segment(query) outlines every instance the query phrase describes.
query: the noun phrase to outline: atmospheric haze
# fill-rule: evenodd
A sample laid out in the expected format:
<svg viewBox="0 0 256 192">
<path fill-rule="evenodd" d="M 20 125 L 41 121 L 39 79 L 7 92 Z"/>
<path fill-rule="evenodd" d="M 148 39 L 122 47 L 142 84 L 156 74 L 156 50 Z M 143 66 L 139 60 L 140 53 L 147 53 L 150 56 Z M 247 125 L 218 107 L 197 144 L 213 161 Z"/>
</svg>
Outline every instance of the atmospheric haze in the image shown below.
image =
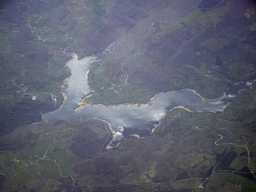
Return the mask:
<svg viewBox="0 0 256 192">
<path fill-rule="evenodd" d="M 162 120 L 169 109 L 178 106 L 182 106 L 192 111 L 222 111 L 227 104 L 229 99 L 234 97 L 228 96 L 213 100 L 205 100 L 196 92 L 190 89 L 185 89 L 157 94 L 152 103 L 139 107 L 131 105 L 112 106 L 92 105 L 87 104 L 86 106 L 79 108 L 80 102 L 84 97 L 92 93 L 93 94 L 89 87 L 87 86 L 88 82 L 86 75 L 90 67 L 90 63 L 98 57 L 94 56 L 86 57 L 78 61 L 78 55 L 73 52 L 71 60 L 67 62 L 66 66 L 71 70 L 72 74 L 71 78 L 67 81 L 68 87 L 66 90 L 67 98 L 64 102 L 61 108 L 55 111 L 43 114 L 43 121 L 49 122 L 53 122 L 57 120 L 73 120 L 83 118 L 89 118 L 91 117 L 103 119 L 111 123 L 113 129 L 119 133 L 123 132 L 124 128 L 150 129 L 154 127 L 157 123 Z"/>
</svg>

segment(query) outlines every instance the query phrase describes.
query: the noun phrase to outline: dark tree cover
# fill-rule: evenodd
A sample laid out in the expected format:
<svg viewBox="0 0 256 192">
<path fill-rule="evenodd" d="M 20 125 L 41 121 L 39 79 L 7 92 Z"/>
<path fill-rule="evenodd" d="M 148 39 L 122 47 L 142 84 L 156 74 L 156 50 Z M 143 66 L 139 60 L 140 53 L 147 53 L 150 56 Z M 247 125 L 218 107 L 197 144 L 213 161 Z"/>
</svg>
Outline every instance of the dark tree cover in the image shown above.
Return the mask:
<svg viewBox="0 0 256 192">
<path fill-rule="evenodd" d="M 215 65 L 221 66 L 222 64 L 221 60 L 219 56 L 217 56 L 215 61 Z"/>
<path fill-rule="evenodd" d="M 224 1 L 227 1 L 225 0 L 201 0 L 203 1 L 199 4 L 198 8 L 206 9 L 210 9 L 215 7 L 216 6 L 220 4 Z"/>
<path fill-rule="evenodd" d="M 256 86 L 252 83 L 256 76 L 256 12 L 253 0 L 71 0 L 0 0 L 0 172 L 0 191 L 44 191 L 137 192 L 190 192 L 194 191 L 223 192 L 238 191 L 255 192 L 256 148 Z M 53 111 L 61 107 L 65 111 L 64 97 L 69 95 L 67 90 L 68 78 L 72 75 L 66 64 L 71 57 L 71 53 L 76 53 L 79 59 L 96 54 L 97 59 L 91 63 L 87 74 L 88 84 L 92 91 L 90 97 L 80 98 L 88 110 L 103 105 L 110 108 L 125 105 L 136 110 L 158 100 L 154 96 L 164 92 L 195 91 L 201 96 L 196 98 L 204 103 L 221 108 L 217 113 L 209 111 L 190 111 L 182 107 L 168 108 L 163 101 L 158 107 L 165 110 L 152 111 L 152 119 L 158 119 L 154 124 L 148 123 L 148 117 L 137 116 L 147 123 L 143 126 L 133 121 L 132 128 L 110 113 L 105 115 L 114 118 L 112 126 L 104 120 L 96 119 L 100 114 L 89 113 L 91 118 L 85 116 L 76 120 L 76 114 L 82 115 L 79 110 L 72 112 L 74 106 L 66 101 L 70 107 L 70 121 L 65 121 L 59 110 L 47 115 L 62 119 L 53 123 L 42 122 L 41 113 Z M 124 127 L 123 139 L 113 141 L 114 131 L 119 125 Z M 123 117 L 131 121 L 132 113 Z M 184 100 L 193 98 L 184 94 Z M 196 100 L 190 105 L 198 105 Z M 115 133 L 118 139 L 120 133 Z M 151 127 L 156 126 L 152 131 Z"/>
</svg>

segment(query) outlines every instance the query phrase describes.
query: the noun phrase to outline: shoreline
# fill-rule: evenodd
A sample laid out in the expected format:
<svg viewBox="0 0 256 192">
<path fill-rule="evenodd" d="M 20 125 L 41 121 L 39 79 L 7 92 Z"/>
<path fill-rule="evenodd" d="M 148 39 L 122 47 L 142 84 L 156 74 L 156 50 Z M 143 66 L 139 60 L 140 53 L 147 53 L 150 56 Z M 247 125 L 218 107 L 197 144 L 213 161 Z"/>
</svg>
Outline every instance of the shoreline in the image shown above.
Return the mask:
<svg viewBox="0 0 256 192">
<path fill-rule="evenodd" d="M 212 99 L 201 96 L 196 90 L 188 88 L 183 88 L 185 89 L 179 89 L 171 90 L 163 92 L 156 93 L 153 97 L 150 98 L 149 102 L 145 103 L 134 103 L 136 104 L 127 103 L 114 105 L 108 104 L 110 105 L 98 104 L 86 103 L 86 101 L 84 101 L 92 96 L 94 91 L 90 90 L 93 92 L 87 95 L 79 102 L 80 106 L 79 107 L 75 109 L 75 111 L 79 110 L 83 108 L 87 105 L 91 106 L 92 107 L 107 107 L 118 108 L 126 106 L 135 107 L 137 108 L 142 107 L 146 107 L 153 103 L 158 95 L 162 93 L 166 93 L 174 91 L 185 90 L 190 90 L 193 92 L 203 100 L 201 101 L 215 101 L 220 100 L 226 97 L 226 93 L 224 92 L 222 96 L 217 98 Z"/>
<path fill-rule="evenodd" d="M 87 105 L 91 106 L 92 107 L 106 107 L 119 108 L 124 106 L 137 107 L 146 107 L 153 103 L 157 95 L 156 93 L 154 96 L 148 101 L 150 102 L 144 103 L 137 103 L 133 104 L 129 103 L 126 103 L 114 105 L 109 104 L 111 105 L 98 104 L 88 103 L 84 100 L 86 100 L 92 96 L 95 91 L 89 86 L 88 76 L 91 68 L 90 68 L 87 71 L 85 75 L 85 77 L 87 81 L 86 87 L 89 89 L 90 89 L 91 93 L 90 93 L 83 98 L 81 100 L 79 103 L 80 106 L 73 111 L 76 111 L 81 110 L 83 108 Z M 90 62 L 89 67 L 90 67 L 90 65 L 95 62 L 100 61 L 100 59 L 95 59 Z"/>
<path fill-rule="evenodd" d="M 158 125 L 154 126 L 156 127 L 152 128 L 150 134 L 154 134 L 155 129 L 159 127 L 157 126 L 161 126 L 160 125 L 162 121 L 168 114 L 169 113 L 174 110 L 178 108 L 181 109 L 183 109 L 189 112 L 193 112 L 191 113 L 195 112 L 188 109 L 183 106 L 177 106 L 172 108 L 167 112 L 166 113 L 162 120 L 160 121 L 159 121 Z"/>
<path fill-rule="evenodd" d="M 88 76 L 90 72 L 90 65 L 95 62 L 102 60 L 100 59 L 95 59 L 89 62 L 89 68 L 87 71 L 85 75 L 85 79 L 87 80 L 86 86 L 91 92 L 79 101 L 79 107 L 73 110 L 76 111 L 80 110 L 83 108 L 87 105 L 88 105 L 91 107 L 106 107 L 119 108 L 124 106 L 137 107 L 135 108 L 142 107 L 146 107 L 153 103 L 158 94 L 162 93 L 166 93 L 172 91 L 186 90 L 187 89 L 192 91 L 204 101 L 215 101 L 220 100 L 226 97 L 227 97 L 226 92 L 229 87 L 226 88 L 226 89 L 220 97 L 212 99 L 204 97 L 200 93 L 195 90 L 191 88 L 187 88 L 171 90 L 157 93 L 152 97 L 150 99 L 147 103 L 135 103 L 133 104 L 129 103 L 117 104 L 111 105 L 113 104 L 105 105 L 100 103 L 96 104 L 94 104 L 91 102 L 86 103 L 88 102 L 85 100 L 88 100 L 95 92 L 89 85 Z M 61 88 L 65 88 L 65 85 L 67 85 L 69 80 L 72 78 L 72 72 L 71 70 L 71 75 L 69 78 L 65 79 L 63 84 Z M 77 57 L 78 56 L 74 53 L 73 59 L 76 59 Z M 240 82 L 241 81 L 234 83 L 233 85 Z M 75 61 L 80 61 L 78 60 L 77 60 Z"/>
<path fill-rule="evenodd" d="M 97 108 L 98 107 L 115 108 L 119 108 L 127 106 L 127 107 L 138 108 L 146 107 L 152 104 L 156 99 L 158 95 L 174 91 L 187 90 L 191 91 L 192 92 L 198 96 L 202 101 L 216 101 L 221 100 L 224 98 L 228 97 L 226 94 L 228 88 L 223 92 L 222 96 L 221 96 L 217 98 L 211 99 L 204 97 L 194 89 L 186 88 L 166 91 L 164 92 L 160 92 L 156 94 L 152 97 L 150 99 L 147 103 L 134 103 L 136 104 L 126 103 L 113 105 L 95 104 L 88 102 L 88 100 L 95 92 L 89 85 L 88 77 L 90 72 L 91 66 L 94 62 L 101 60 L 99 59 L 95 59 L 90 61 L 89 66 L 84 77 L 87 82 L 85 83 L 87 88 L 90 90 L 90 93 L 86 95 L 79 101 L 79 105 L 78 107 L 74 109 L 74 111 L 78 111 L 82 109 L 88 105 L 89 107 L 93 107 Z M 111 141 L 107 144 L 107 149 L 115 140 L 117 135 L 115 134 L 118 133 L 114 131 L 110 123 L 105 120 L 96 118 L 94 118 L 102 121 L 108 125 L 109 129 L 109 133 L 110 133 L 112 137 Z M 190 110 L 181 105 L 172 108 L 168 110 L 162 119 L 164 119 L 169 112 L 177 108 L 181 108 L 190 112 L 194 112 Z M 73 74 L 71 70 L 71 76 L 65 79 L 63 84 L 62 87 L 65 88 L 69 81 L 72 77 Z M 160 125 L 162 121 L 160 120 L 156 126 L 151 129 L 150 134 L 154 133 L 155 129 Z M 228 102 L 221 110 L 222 113 L 229 104 Z M 62 93 L 64 97 L 64 101 L 67 99 L 67 95 L 64 93 Z M 75 59 L 75 57 L 72 58 Z M 234 85 L 237 83 L 233 84 Z"/>
<path fill-rule="evenodd" d="M 67 99 L 67 94 L 64 92 L 59 92 L 62 94 L 63 98 L 64 98 L 62 104 L 58 107 L 60 108 L 55 109 L 57 110 L 62 108 L 66 99 Z M 54 111 L 55 111 L 55 110 L 54 109 Z"/>
<path fill-rule="evenodd" d="M 126 106 L 134 107 L 138 108 L 142 107 L 146 107 L 153 103 L 155 99 L 157 96 L 157 94 L 156 94 L 150 99 L 148 103 L 142 104 L 144 103 L 134 103 L 136 104 L 127 103 L 115 105 L 109 105 L 97 104 L 87 103 L 84 101 L 92 96 L 92 93 L 90 93 L 90 94 L 86 96 L 81 100 L 79 104 L 81 105 L 79 107 L 75 109 L 75 111 L 79 110 L 83 108 L 87 105 L 91 106 L 92 107 L 105 107 L 118 108 Z M 162 91 L 161 93 L 163 93 Z"/>
<path fill-rule="evenodd" d="M 101 121 L 107 124 L 108 128 L 107 131 L 109 132 L 110 136 L 108 139 L 108 141 L 111 137 L 111 139 L 108 143 L 107 141 L 104 148 L 107 149 L 109 149 L 111 144 L 115 140 L 116 136 L 116 133 L 113 129 L 110 123 L 107 121 L 106 120 L 93 117 L 94 118 L 89 118 L 92 119 L 93 119 Z"/>
</svg>

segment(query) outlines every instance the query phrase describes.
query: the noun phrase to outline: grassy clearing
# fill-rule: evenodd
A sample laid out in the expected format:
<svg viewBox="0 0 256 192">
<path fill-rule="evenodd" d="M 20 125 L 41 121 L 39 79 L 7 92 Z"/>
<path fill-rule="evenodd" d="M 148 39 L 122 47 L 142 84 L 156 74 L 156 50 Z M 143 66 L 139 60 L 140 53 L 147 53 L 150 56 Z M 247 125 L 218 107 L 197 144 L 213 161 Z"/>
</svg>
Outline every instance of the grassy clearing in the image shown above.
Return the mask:
<svg viewBox="0 0 256 192">
<path fill-rule="evenodd" d="M 209 15 L 208 15 L 200 10 L 201 9 L 196 9 L 181 20 L 175 23 L 171 24 L 161 24 L 160 26 L 161 30 L 165 33 L 170 33 L 176 30 L 178 30 L 182 28 L 183 26 L 181 23 L 183 22 L 184 23 L 191 26 L 199 26 L 205 23 L 209 20 Z"/>
<path fill-rule="evenodd" d="M 245 165 L 241 162 L 239 157 L 236 157 L 232 162 L 229 167 L 232 168 L 236 169 L 234 170 L 239 170 L 243 168 L 244 166 Z"/>
<path fill-rule="evenodd" d="M 252 192 L 256 191 L 256 186 L 255 182 L 252 181 L 241 176 L 227 172 L 221 172 L 223 173 L 218 173 L 218 177 L 220 181 L 224 181 L 226 180 L 240 184 L 242 184 L 242 190 L 240 191 L 245 192 Z"/>
<path fill-rule="evenodd" d="M 88 7 L 93 10 L 95 10 L 99 8 L 99 7 L 103 7 L 106 6 L 106 5 L 108 1 L 109 0 L 83 0 Z"/>
<path fill-rule="evenodd" d="M 195 10 L 185 17 L 184 17 L 182 21 L 185 23 L 190 25 L 197 24 L 201 25 L 205 23 L 209 20 L 209 16 L 205 13 L 200 10 L 202 9 L 197 9 Z"/>
<path fill-rule="evenodd" d="M 6 33 L 2 39 L 0 41 L 0 51 L 3 52 L 12 53 L 12 49 L 10 49 L 10 45 L 11 45 L 10 39 L 11 33 Z"/>
<path fill-rule="evenodd" d="M 5 61 L 6 62 L 7 62 L 11 59 L 11 55 L 13 52 L 10 39 L 11 33 L 6 33 L 2 39 L 0 41 L 0 51 L 1 55 Z"/>
<path fill-rule="evenodd" d="M 210 160 L 206 160 L 197 165 L 194 169 L 194 171 L 198 171 L 205 167 L 209 167 L 211 164 Z"/>
<path fill-rule="evenodd" d="M 151 91 L 147 88 L 134 85 L 127 85 L 121 86 L 110 82 L 106 77 L 110 76 L 104 71 L 103 72 L 101 68 L 98 68 L 101 66 L 101 62 L 95 62 L 93 67 L 90 71 L 88 78 L 89 78 L 89 86 L 95 91 L 89 99 L 89 101 L 95 104 L 99 104 L 100 103 L 106 105 L 112 105 L 126 103 L 147 103 L 153 95 L 152 91 Z M 142 63 L 148 62 L 149 58 L 144 56 L 141 56 L 138 58 L 139 64 Z M 113 76 L 113 78 L 111 80 L 115 78 Z M 119 79 L 116 81 L 120 81 Z"/>
<path fill-rule="evenodd" d="M 74 156 L 75 155 L 71 152 L 67 152 L 67 150 L 65 149 L 59 149 L 53 150 L 51 149 L 47 155 L 48 155 L 49 159 L 56 160 L 56 161 L 59 165 L 59 167 L 63 176 L 67 176 L 71 174 L 72 173 L 72 169 L 74 164 L 78 163 L 78 159 L 77 158 L 73 158 Z"/>
<path fill-rule="evenodd" d="M 184 180 L 180 180 L 173 182 L 170 183 L 171 186 L 175 189 L 197 189 L 198 187 L 201 183 L 201 179 L 188 179 Z"/>
<path fill-rule="evenodd" d="M 175 23 L 173 24 L 161 24 L 160 26 L 162 31 L 166 32 L 167 33 L 171 33 L 171 32 L 182 28 L 183 25 L 179 23 Z"/>
<path fill-rule="evenodd" d="M 231 43 L 231 40 L 226 38 L 221 38 L 217 39 L 211 38 L 209 39 L 208 39 L 200 43 L 200 45 L 207 48 L 212 50 L 213 51 L 217 51 L 222 49 L 227 46 Z"/>
<path fill-rule="evenodd" d="M 216 75 L 212 74 L 205 73 L 203 72 L 205 69 L 202 71 L 198 69 L 192 65 L 186 65 L 180 72 L 179 74 L 174 75 L 171 77 L 171 81 L 173 85 L 176 89 L 187 88 L 191 88 L 191 87 L 204 96 L 204 97 L 209 98 L 216 98 L 220 96 L 230 82 L 229 81 L 224 79 L 224 80 L 220 77 Z"/>
<path fill-rule="evenodd" d="M 150 181 L 147 176 L 144 172 L 140 173 L 134 173 L 130 174 L 121 181 L 123 183 L 135 184 L 150 183 Z"/>
</svg>

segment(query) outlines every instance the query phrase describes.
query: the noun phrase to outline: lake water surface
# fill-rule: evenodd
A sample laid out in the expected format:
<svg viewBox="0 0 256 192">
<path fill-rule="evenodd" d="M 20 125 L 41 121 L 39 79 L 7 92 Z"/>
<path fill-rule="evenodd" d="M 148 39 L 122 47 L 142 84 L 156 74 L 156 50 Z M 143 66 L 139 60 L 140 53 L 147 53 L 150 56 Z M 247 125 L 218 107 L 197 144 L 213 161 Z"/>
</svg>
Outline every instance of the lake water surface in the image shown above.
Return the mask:
<svg viewBox="0 0 256 192">
<path fill-rule="evenodd" d="M 86 57 L 80 60 L 77 60 L 77 55 L 73 53 L 73 59 L 67 62 L 66 66 L 72 71 L 72 76 L 68 82 L 68 87 L 66 90 L 67 98 L 64 102 L 61 108 L 55 111 L 43 114 L 43 121 L 49 122 L 53 122 L 57 120 L 73 120 L 83 118 L 97 118 L 105 120 L 111 123 L 113 129 L 117 132 L 116 136 L 120 138 L 122 137 L 122 133 L 124 129 L 135 128 L 139 130 L 144 129 L 153 129 L 172 107 L 182 106 L 192 111 L 208 111 L 221 112 L 226 105 L 236 96 L 237 90 L 233 84 L 234 93 L 230 88 L 228 92 L 229 95 L 216 100 L 205 100 L 201 98 L 199 94 L 194 91 L 189 89 L 185 89 L 163 93 L 159 93 L 151 104 L 141 107 L 136 107 L 128 105 L 124 105 L 119 107 L 101 106 L 96 106 L 86 105 L 85 107 L 78 110 L 73 110 L 80 106 L 81 99 L 92 92 L 87 86 L 88 81 L 85 76 L 89 68 L 91 61 L 97 58 L 94 56 Z M 239 89 L 247 88 L 251 85 L 247 83 L 238 83 Z"/>
</svg>

